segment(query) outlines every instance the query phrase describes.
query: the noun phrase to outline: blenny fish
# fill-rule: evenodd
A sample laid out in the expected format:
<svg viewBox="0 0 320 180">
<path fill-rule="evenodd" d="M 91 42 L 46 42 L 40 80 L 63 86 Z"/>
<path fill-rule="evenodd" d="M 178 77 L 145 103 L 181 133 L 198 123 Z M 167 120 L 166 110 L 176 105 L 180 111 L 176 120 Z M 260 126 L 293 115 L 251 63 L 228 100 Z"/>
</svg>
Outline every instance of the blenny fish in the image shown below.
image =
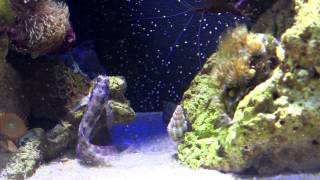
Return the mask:
<svg viewBox="0 0 320 180">
<path fill-rule="evenodd" d="M 72 112 L 78 111 L 82 107 L 86 106 L 86 110 L 80 123 L 79 128 L 78 137 L 77 154 L 82 161 L 87 164 L 98 165 L 110 165 L 110 160 L 114 159 L 118 155 L 116 148 L 113 146 L 101 146 L 95 145 L 90 142 L 92 132 L 97 122 L 100 118 L 103 113 L 106 113 L 106 119 L 108 128 L 110 129 L 112 125 L 112 118 L 113 120 L 112 110 L 108 101 L 109 97 L 109 80 L 108 76 L 104 75 L 99 75 L 96 79 L 94 86 L 92 90 L 89 95 L 82 99 L 80 103 Z"/>
</svg>

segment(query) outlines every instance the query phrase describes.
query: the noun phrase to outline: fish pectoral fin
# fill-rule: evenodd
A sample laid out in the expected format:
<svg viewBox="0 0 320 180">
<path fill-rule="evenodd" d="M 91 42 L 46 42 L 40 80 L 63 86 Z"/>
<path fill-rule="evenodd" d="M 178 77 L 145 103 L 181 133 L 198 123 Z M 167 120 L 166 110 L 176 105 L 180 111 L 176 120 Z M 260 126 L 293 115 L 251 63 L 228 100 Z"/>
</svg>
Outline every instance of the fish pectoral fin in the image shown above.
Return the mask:
<svg viewBox="0 0 320 180">
<path fill-rule="evenodd" d="M 106 122 L 108 129 L 112 129 L 111 128 L 113 124 L 113 114 L 111 105 L 110 101 L 104 105 L 106 120 Z"/>
<path fill-rule="evenodd" d="M 73 108 L 71 110 L 72 113 L 79 111 L 79 110 L 88 104 L 90 97 L 91 92 L 90 94 L 81 99 L 82 100 L 78 103 L 80 104 L 78 104 Z"/>
</svg>

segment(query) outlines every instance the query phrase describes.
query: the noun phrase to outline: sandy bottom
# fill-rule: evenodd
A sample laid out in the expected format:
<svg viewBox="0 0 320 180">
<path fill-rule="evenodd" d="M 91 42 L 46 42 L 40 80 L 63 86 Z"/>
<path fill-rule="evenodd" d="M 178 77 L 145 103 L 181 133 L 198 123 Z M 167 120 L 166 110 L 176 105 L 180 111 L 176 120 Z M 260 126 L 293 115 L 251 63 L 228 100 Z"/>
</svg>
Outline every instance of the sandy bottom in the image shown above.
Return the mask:
<svg viewBox="0 0 320 180">
<path fill-rule="evenodd" d="M 113 127 L 112 132 L 112 142 L 118 146 L 126 147 L 126 150 L 121 153 L 119 159 L 113 161 L 111 167 L 88 167 L 79 163 L 72 153 L 68 153 L 60 158 L 47 164 L 43 164 L 29 180 L 104 180 L 143 180 L 166 179 L 185 180 L 189 179 L 202 180 L 215 180 L 247 179 L 231 174 L 226 174 L 213 170 L 202 169 L 195 171 L 181 165 L 175 160 L 176 144 L 170 140 L 166 133 L 166 129 L 161 117 L 161 113 L 139 113 L 135 122 L 128 125 L 118 125 Z M 249 177 L 249 179 L 281 180 L 285 179 L 292 180 L 308 179 L 309 180 L 320 180 L 320 174 L 297 174 L 293 175 L 280 175 L 272 177 Z"/>
</svg>

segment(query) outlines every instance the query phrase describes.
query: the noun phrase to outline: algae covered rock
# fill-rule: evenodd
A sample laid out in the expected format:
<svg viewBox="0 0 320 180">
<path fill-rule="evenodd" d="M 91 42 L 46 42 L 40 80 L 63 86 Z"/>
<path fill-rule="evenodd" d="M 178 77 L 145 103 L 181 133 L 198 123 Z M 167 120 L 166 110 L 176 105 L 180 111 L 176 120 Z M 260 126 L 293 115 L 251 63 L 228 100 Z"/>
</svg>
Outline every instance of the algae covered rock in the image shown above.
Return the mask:
<svg viewBox="0 0 320 180">
<path fill-rule="evenodd" d="M 0 0 L 0 26 L 1 26 L 0 28 L 0 32 L 4 30 L 5 29 L 2 29 L 4 26 L 12 22 L 13 19 L 12 12 L 11 12 L 9 0 Z"/>
<path fill-rule="evenodd" d="M 17 153 L 16 153 L 10 158 L 9 162 L 3 171 L 1 175 L 0 173 L 0 178 L 13 179 L 24 179 L 32 175 L 43 160 L 43 150 L 45 143 L 45 132 L 41 129 L 33 129 L 27 134 L 26 135 L 27 140 L 25 142 L 19 149 Z"/>
<path fill-rule="evenodd" d="M 115 100 L 124 102 L 125 100 L 126 102 L 125 94 L 127 89 L 127 85 L 124 77 L 120 76 L 111 76 L 109 79 L 110 97 Z"/>
<path fill-rule="evenodd" d="M 192 132 L 186 133 L 185 139 L 183 144 L 179 146 L 178 158 L 193 168 L 197 168 L 201 166 L 227 171 L 231 169 L 231 165 L 222 157 L 218 156 L 225 156 L 224 148 L 219 144 L 224 142 L 226 135 L 228 134 L 226 130 L 234 123 L 232 119 L 236 107 L 238 103 L 243 97 L 249 91 L 256 85 L 268 78 L 273 69 L 277 63 L 275 56 L 275 48 L 276 44 L 274 39 L 266 35 L 251 33 L 243 26 L 240 26 L 235 29 L 226 33 L 225 37 L 221 42 L 216 53 L 210 57 L 202 70 L 195 78 L 191 84 L 191 87 L 185 92 L 182 104 L 188 119 L 192 125 Z"/>
<path fill-rule="evenodd" d="M 185 93 L 182 105 L 192 126 L 192 131 L 186 133 L 183 144 L 178 146 L 178 158 L 185 164 L 194 168 L 204 167 L 211 168 L 227 172 L 244 172 L 249 169 L 260 174 L 271 174 L 286 171 L 295 171 L 314 170 L 320 166 L 320 149 L 319 145 L 320 137 L 320 88 L 319 73 L 316 68 L 319 64 L 319 46 L 317 46 L 319 35 L 320 2 L 315 0 L 309 2 L 296 0 L 294 3 L 297 16 L 294 25 L 282 34 L 280 45 L 275 50 L 276 43 L 266 51 L 265 58 L 259 60 L 267 62 L 269 58 L 276 62 L 275 52 L 282 63 L 275 63 L 271 67 L 271 72 L 263 68 L 259 71 L 261 75 L 258 79 L 256 73 L 253 77 L 243 75 L 230 81 L 224 78 L 232 77 L 228 71 L 222 71 L 225 75 L 219 83 L 219 72 L 215 72 L 220 66 L 229 62 L 220 62 L 217 58 L 227 61 L 237 56 L 237 49 L 229 49 L 220 44 L 218 51 L 209 60 L 202 70 L 193 81 L 189 90 Z M 241 72 L 247 69 L 241 67 Z M 229 52 L 228 56 L 223 55 Z"/>
<path fill-rule="evenodd" d="M 34 58 L 52 53 L 65 52 L 71 48 L 73 43 L 75 40 L 75 35 L 69 20 L 69 10 L 67 5 L 64 1 L 46 0 L 10 0 L 10 7 L 14 16 L 12 25 L 7 28 L 8 35 L 11 42 L 11 47 L 19 52 L 30 54 Z"/>
<path fill-rule="evenodd" d="M 47 132 L 46 133 L 46 139 L 45 148 L 47 149 L 44 149 L 43 154 L 44 160 L 50 160 L 55 158 L 63 152 L 69 147 L 74 147 L 75 143 L 76 143 L 77 137 L 78 131 L 77 133 L 77 128 L 71 126 L 73 125 L 69 123 L 64 121 L 62 121 L 53 128 Z"/>
<path fill-rule="evenodd" d="M 290 27 L 293 25 L 294 21 L 295 12 L 294 9 L 294 3 L 290 0 L 278 0 L 273 4 L 271 8 L 267 9 L 264 13 L 260 15 L 257 21 L 252 28 L 252 31 L 266 33 L 274 35 L 276 38 L 280 38 L 283 33 Z"/>
<path fill-rule="evenodd" d="M 110 103 L 113 113 L 113 118 L 114 123 L 121 124 L 129 123 L 129 122 L 133 121 L 135 117 L 135 113 L 133 109 L 130 106 L 130 102 L 126 99 L 125 94 L 127 89 L 127 85 L 124 77 L 120 76 L 110 76 Z"/>
<path fill-rule="evenodd" d="M 134 111 L 130 106 L 130 102 L 126 99 L 125 95 L 124 95 L 126 91 L 127 85 L 124 78 L 121 76 L 111 76 L 109 77 L 110 85 L 110 105 L 112 109 L 113 115 L 113 123 L 118 124 L 123 124 L 128 123 L 134 120 L 135 116 L 135 112 Z M 74 116 L 79 120 L 81 119 L 85 109 L 75 113 Z M 100 125 L 104 126 L 107 125 L 103 123 L 106 121 L 99 121 L 97 127 L 102 126 Z M 92 88 L 92 84 L 91 82 L 91 86 L 88 90 Z M 75 103 L 79 103 L 80 98 L 79 100 Z"/>
<path fill-rule="evenodd" d="M 19 141 L 20 146 L 17 153 L 13 154 L 5 168 L 3 174 L 6 178 L 21 179 L 32 175 L 41 162 L 50 160 L 55 158 L 69 148 L 75 149 L 78 137 L 78 127 L 85 108 L 79 112 L 74 114 L 70 111 L 80 103 L 81 99 L 87 95 L 93 86 L 93 81 L 70 69 L 59 59 L 44 57 L 35 60 L 27 57 L 15 54 L 11 54 L 8 58 L 17 73 L 22 76 L 21 82 L 26 98 L 30 104 L 32 111 L 30 121 L 43 129 L 37 130 L 35 134 L 32 129 Z M 123 77 L 110 77 L 110 99 L 114 115 L 114 123 L 127 123 L 135 119 L 135 114 L 124 94 L 126 90 L 126 83 Z M 101 120 L 97 127 L 97 131 L 105 126 L 105 121 Z M 26 108 L 28 104 L 19 103 L 18 105 L 25 105 Z M 6 73 L 5 78 L 10 74 Z M 36 136 L 40 133 L 42 135 Z"/>
<path fill-rule="evenodd" d="M 313 0 L 306 2 L 299 0 L 295 0 L 295 8 L 297 12 L 297 16 L 295 18 L 295 24 L 282 35 L 281 40 L 282 44 L 285 51 L 285 56 L 288 60 L 288 64 L 292 66 L 301 66 L 305 68 L 315 68 L 319 74 L 320 60 L 320 56 L 319 52 L 320 46 L 320 15 L 319 17 L 320 9 L 320 2 L 316 0 Z"/>
<path fill-rule="evenodd" d="M 51 142 L 52 147 L 47 158 L 52 157 L 52 154 L 57 154 L 67 147 L 76 142 L 78 133 L 77 130 L 85 108 L 75 114 L 70 111 L 78 105 L 83 97 L 87 96 L 94 83 L 91 80 L 67 67 L 61 59 L 49 58 L 43 57 L 36 60 L 20 56 L 13 54 L 10 58 L 18 72 L 24 77 L 23 81 L 25 89 L 24 89 L 31 104 L 32 110 L 32 117 L 44 122 L 37 122 L 45 129 L 52 129 L 46 133 L 48 133 L 49 142 Z M 124 94 L 126 90 L 126 83 L 123 77 L 110 77 L 110 98 L 112 102 L 111 104 L 114 115 L 114 123 L 127 123 L 135 119 L 135 114 Z M 97 130 L 105 126 L 103 119 L 100 124 L 97 125 Z"/>
<path fill-rule="evenodd" d="M 112 110 L 114 114 L 113 118 L 115 123 L 124 124 L 129 122 L 133 120 L 134 120 L 135 116 L 135 112 L 133 110 L 128 104 L 115 101 L 111 100 L 111 104 Z"/>
<path fill-rule="evenodd" d="M 0 36 L 0 121 L 2 121 L 0 129 L 0 134 L 5 135 L 9 135 L 3 131 L 13 129 L 12 133 L 10 138 L 17 138 L 24 133 L 25 127 L 24 127 L 27 123 L 25 117 L 29 116 L 30 109 L 29 102 L 27 98 L 23 88 L 23 84 L 20 75 L 16 71 L 11 64 L 8 63 L 6 58 L 8 50 L 8 38 L 4 35 Z M 19 125 L 20 123 L 23 127 L 23 129 L 15 128 L 18 126 L 14 126 L 11 128 L 5 128 L 10 123 L 10 119 L 13 125 Z M 4 116 L 4 114 L 10 114 L 10 116 Z M 16 119 L 17 121 L 12 121 Z M 18 118 L 11 118 L 16 117 Z"/>
<path fill-rule="evenodd" d="M 254 168 L 258 173 L 265 174 L 276 173 L 285 170 L 295 171 L 308 170 L 313 170 L 319 166 L 320 150 L 318 143 L 320 135 L 319 130 L 320 110 L 320 101 L 320 83 L 311 74 L 300 78 L 299 75 L 303 70 L 296 69 L 296 72 L 287 72 L 277 69 L 271 78 L 260 84 L 241 100 L 235 112 L 233 119 L 234 123 L 228 130 L 228 134 L 226 137 L 226 142 L 223 146 L 224 151 L 227 152 L 229 158 L 234 160 L 233 165 L 237 165 L 240 170 L 244 168 Z"/>
<path fill-rule="evenodd" d="M 61 120 L 72 121 L 68 107 L 72 106 L 79 99 L 87 93 L 90 87 L 90 80 L 74 72 L 58 59 L 51 59 L 43 57 L 35 60 L 15 53 L 10 53 L 8 59 L 23 79 L 22 80 L 24 91 L 32 109 L 32 115 L 33 119 L 39 119 L 41 127 L 45 129 L 50 129 Z M 42 124 L 41 120 L 46 122 Z"/>
<path fill-rule="evenodd" d="M 55 57 L 50 58 L 44 57 L 35 60 L 24 56 L 20 56 L 12 53 L 9 58 L 13 65 L 17 70 L 23 79 L 24 90 L 33 108 L 32 116 L 37 119 L 46 119 L 46 124 L 50 126 L 45 128 L 51 128 L 61 120 L 69 122 L 73 124 L 78 124 L 82 114 L 80 112 L 76 117 L 69 111 L 73 108 L 80 102 L 80 100 L 88 94 L 92 86 L 91 80 L 79 73 L 73 71 L 73 70 L 66 66 L 63 60 Z M 132 121 L 134 118 L 134 112 L 130 106 L 129 102 L 124 95 L 126 90 L 126 83 L 123 77 L 117 76 L 113 77 L 110 77 L 110 99 L 116 101 L 115 114 L 116 118 L 115 123 L 119 120 L 122 123 Z M 120 111 L 120 106 L 123 109 Z"/>
</svg>

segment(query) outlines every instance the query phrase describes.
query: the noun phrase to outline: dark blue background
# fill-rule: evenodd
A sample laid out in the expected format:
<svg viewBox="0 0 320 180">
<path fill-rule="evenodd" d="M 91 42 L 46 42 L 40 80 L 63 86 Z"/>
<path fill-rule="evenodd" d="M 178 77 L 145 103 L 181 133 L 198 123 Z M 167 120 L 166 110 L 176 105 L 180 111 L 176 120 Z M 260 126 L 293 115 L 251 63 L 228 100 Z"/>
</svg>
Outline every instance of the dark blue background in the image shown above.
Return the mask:
<svg viewBox="0 0 320 180">
<path fill-rule="evenodd" d="M 162 109 L 162 100 L 177 102 L 180 100 L 182 95 L 195 75 L 204 63 L 206 59 L 215 49 L 221 33 L 227 28 L 233 26 L 235 22 L 245 22 L 244 18 L 234 16 L 230 14 L 215 14 L 201 13 L 192 11 L 192 7 L 202 6 L 198 0 L 114 0 L 80 0 L 74 1 L 68 0 L 68 4 L 70 9 L 72 23 L 77 36 L 78 44 L 86 40 L 93 40 L 99 58 L 109 75 L 122 75 L 126 77 L 128 84 L 127 96 L 136 111 L 158 111 Z"/>
</svg>

